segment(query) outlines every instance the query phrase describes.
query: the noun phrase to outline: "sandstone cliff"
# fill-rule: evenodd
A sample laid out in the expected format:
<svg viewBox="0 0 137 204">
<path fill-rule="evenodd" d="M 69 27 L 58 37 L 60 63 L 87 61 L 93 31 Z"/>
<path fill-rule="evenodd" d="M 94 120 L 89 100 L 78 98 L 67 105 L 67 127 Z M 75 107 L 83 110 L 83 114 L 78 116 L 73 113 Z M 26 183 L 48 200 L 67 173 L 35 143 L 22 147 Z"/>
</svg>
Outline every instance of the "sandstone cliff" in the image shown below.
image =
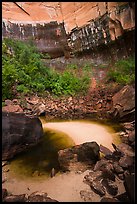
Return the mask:
<svg viewBox="0 0 137 204">
<path fill-rule="evenodd" d="M 34 38 L 37 46 L 41 51 L 51 53 L 56 56 L 57 54 L 62 55 L 63 54 L 67 56 L 71 49 L 74 53 L 82 52 L 86 50 L 92 49 L 98 46 L 112 42 L 116 40 L 121 36 L 128 32 L 131 32 L 135 27 L 135 2 L 3 2 L 2 5 L 3 33 L 3 37 L 10 37 L 17 38 L 25 40 L 29 38 Z M 132 49 L 130 45 L 128 49 Z M 130 37 L 134 38 L 132 35 Z"/>
<path fill-rule="evenodd" d="M 74 28 L 78 26 L 79 27 L 80 27 L 87 24 L 90 20 L 95 19 L 102 16 L 107 13 L 108 13 L 111 19 L 110 23 L 110 26 L 112 30 L 114 26 L 111 25 L 115 23 L 112 21 L 116 21 L 117 26 L 116 27 L 117 33 L 115 34 L 119 35 L 118 22 L 119 21 L 120 21 L 123 28 L 124 29 L 129 29 L 134 28 L 135 24 L 134 7 L 133 5 L 130 6 L 128 2 L 17 2 L 17 4 L 14 3 L 16 2 L 3 2 L 2 5 L 2 18 L 8 20 L 12 22 L 17 22 L 30 23 L 40 22 L 44 22 L 48 23 L 52 21 L 56 21 L 60 23 L 63 21 L 65 22 L 66 30 L 68 32 L 69 32 Z M 24 11 L 21 9 L 23 7 Z M 27 13 L 23 12 L 26 11 Z"/>
</svg>

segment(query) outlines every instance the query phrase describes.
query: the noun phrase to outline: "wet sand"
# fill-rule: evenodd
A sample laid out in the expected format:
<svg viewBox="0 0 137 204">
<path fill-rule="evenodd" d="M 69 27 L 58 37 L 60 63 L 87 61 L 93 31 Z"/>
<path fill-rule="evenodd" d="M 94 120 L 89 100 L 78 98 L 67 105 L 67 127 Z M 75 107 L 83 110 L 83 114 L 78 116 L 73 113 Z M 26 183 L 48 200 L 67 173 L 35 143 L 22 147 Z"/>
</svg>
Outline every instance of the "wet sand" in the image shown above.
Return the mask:
<svg viewBox="0 0 137 204">
<path fill-rule="evenodd" d="M 99 202 L 101 198 L 100 196 L 92 191 L 89 185 L 85 184 L 83 181 L 84 176 L 90 171 L 88 170 L 85 172 L 80 174 L 73 172 L 66 173 L 57 175 L 55 177 L 47 179 L 34 180 L 25 180 L 14 178 L 10 175 L 8 181 L 3 184 L 3 188 L 7 188 L 7 190 L 15 195 L 23 194 L 24 193 L 28 195 L 32 193 L 37 191 L 42 192 L 46 192 L 48 195 L 50 197 L 61 202 L 89 202 L 87 201 L 94 202 Z M 125 189 L 122 183 L 123 182 L 118 179 L 117 178 L 115 183 L 119 185 L 119 194 L 124 192 L 126 190 Z M 90 198 L 86 198 L 86 200 L 80 196 L 80 191 L 85 191 L 90 192 Z M 110 195 L 106 193 L 106 196 L 110 197 Z"/>
</svg>

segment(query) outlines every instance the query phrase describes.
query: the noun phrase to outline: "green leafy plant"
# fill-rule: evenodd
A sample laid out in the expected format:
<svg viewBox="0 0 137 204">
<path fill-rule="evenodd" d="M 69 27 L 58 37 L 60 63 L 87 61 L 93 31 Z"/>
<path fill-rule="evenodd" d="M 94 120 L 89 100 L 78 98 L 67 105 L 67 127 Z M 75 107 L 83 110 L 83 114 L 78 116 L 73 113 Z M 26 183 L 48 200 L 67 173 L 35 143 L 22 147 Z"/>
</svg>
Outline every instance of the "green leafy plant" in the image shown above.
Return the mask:
<svg viewBox="0 0 137 204">
<path fill-rule="evenodd" d="M 42 53 L 41 56 L 42 58 L 47 59 L 51 59 L 51 56 L 47 53 Z"/>
<path fill-rule="evenodd" d="M 21 41 L 10 39 L 9 40 L 8 38 L 3 40 L 2 47 L 2 84 L 3 100 L 6 98 L 10 98 L 14 97 L 15 89 L 16 87 L 16 92 L 22 93 L 25 94 L 35 92 L 41 92 L 44 90 L 43 83 L 47 74 L 47 70 L 44 66 L 41 60 L 41 56 L 40 54 L 32 43 L 25 43 Z M 42 80 L 38 80 L 38 78 L 42 78 Z M 13 91 L 14 88 L 14 93 Z"/>
<path fill-rule="evenodd" d="M 130 57 L 127 59 L 123 59 L 116 62 L 109 70 L 107 74 L 108 81 L 113 81 L 123 85 L 130 84 L 135 82 L 135 59 L 134 57 Z"/>
<path fill-rule="evenodd" d="M 18 97 L 30 94 L 34 94 L 41 95 L 48 91 L 52 94 L 57 96 L 66 95 L 75 95 L 81 93 L 85 93 L 88 88 L 91 76 L 91 72 L 90 67 L 86 65 L 80 70 L 78 66 L 74 64 L 69 65 L 61 74 L 59 71 L 47 67 L 43 64 L 41 60 L 42 56 L 37 50 L 35 46 L 31 43 L 26 43 L 18 40 L 8 39 L 8 38 L 3 40 L 2 45 L 2 100 L 14 98 L 17 93 Z"/>
<path fill-rule="evenodd" d="M 68 64 L 67 67 L 69 69 L 77 69 L 78 68 L 77 64 Z"/>
</svg>

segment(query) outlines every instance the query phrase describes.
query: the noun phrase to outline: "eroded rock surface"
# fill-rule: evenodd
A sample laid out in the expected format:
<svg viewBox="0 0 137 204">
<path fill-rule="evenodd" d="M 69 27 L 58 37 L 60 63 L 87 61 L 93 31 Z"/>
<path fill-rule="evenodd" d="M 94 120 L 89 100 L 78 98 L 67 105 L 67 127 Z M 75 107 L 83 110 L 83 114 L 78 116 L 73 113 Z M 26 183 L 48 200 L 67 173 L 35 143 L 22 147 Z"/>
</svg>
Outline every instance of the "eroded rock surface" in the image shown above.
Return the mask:
<svg viewBox="0 0 137 204">
<path fill-rule="evenodd" d="M 23 113 L 12 113 L 2 112 L 2 160 L 5 160 L 13 158 L 13 156 L 25 150 L 29 147 L 33 145 L 36 145 L 40 140 L 43 134 L 42 124 L 41 124 L 40 120 L 36 117 L 28 117 Z"/>
</svg>

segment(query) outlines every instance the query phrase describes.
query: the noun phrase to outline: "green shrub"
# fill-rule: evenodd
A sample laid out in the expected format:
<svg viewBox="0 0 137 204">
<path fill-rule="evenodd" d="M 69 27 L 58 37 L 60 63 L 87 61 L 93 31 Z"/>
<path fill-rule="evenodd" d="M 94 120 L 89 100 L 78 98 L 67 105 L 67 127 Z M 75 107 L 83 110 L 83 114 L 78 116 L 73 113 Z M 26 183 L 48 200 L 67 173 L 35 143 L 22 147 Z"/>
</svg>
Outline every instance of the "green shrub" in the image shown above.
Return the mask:
<svg viewBox="0 0 137 204">
<path fill-rule="evenodd" d="M 108 81 L 113 81 L 123 85 L 130 84 L 135 82 L 135 59 L 134 57 L 130 57 L 130 58 L 122 60 L 120 60 L 113 65 L 109 70 L 107 74 L 107 77 Z"/>
<path fill-rule="evenodd" d="M 4 39 L 2 45 L 2 84 L 3 100 L 6 98 L 10 98 L 14 97 L 13 88 L 13 86 L 15 90 L 15 86 L 17 92 L 25 94 L 35 92 L 42 92 L 44 89 L 43 84 L 42 84 L 45 79 L 46 74 L 47 76 L 47 71 L 43 64 L 42 65 L 41 56 L 36 49 L 33 44 L 25 43 L 20 41 L 9 39 Z M 36 79 L 38 78 L 42 78 L 43 80 L 42 82 L 40 81 Z"/>
<path fill-rule="evenodd" d="M 48 77 L 48 84 L 47 88 L 49 88 L 53 94 L 58 95 L 75 95 L 81 93 L 79 92 L 83 93 L 86 92 L 86 91 L 88 88 L 90 80 L 88 76 L 90 75 L 86 74 L 82 75 L 84 76 L 79 77 L 73 70 L 69 70 L 67 69 L 61 74 L 54 70 L 55 71 L 50 71 L 52 72 L 51 76 L 53 76 L 49 79 Z"/>
<path fill-rule="evenodd" d="M 66 68 L 64 72 L 60 73 L 60 72 L 50 68 L 44 66 L 41 59 L 42 55 L 40 54 L 32 43 L 25 43 L 21 41 L 10 39 L 4 39 L 2 45 L 2 97 L 3 101 L 8 98 L 11 99 L 15 97 L 15 94 L 19 93 L 19 95 L 32 94 L 36 93 L 41 95 L 46 91 L 58 96 L 65 95 L 75 95 L 81 93 L 85 93 L 88 88 L 90 80 L 90 67 L 86 65 L 81 69 L 81 73 L 79 75 L 79 70 L 78 65 L 72 64 Z"/>
<path fill-rule="evenodd" d="M 68 64 L 67 67 L 67 69 L 77 69 L 78 67 L 78 65 L 76 64 Z"/>
<path fill-rule="evenodd" d="M 17 86 L 17 91 L 19 92 L 23 92 L 25 94 L 30 92 L 28 88 L 26 87 L 24 87 L 26 86 L 22 84 Z"/>
</svg>

